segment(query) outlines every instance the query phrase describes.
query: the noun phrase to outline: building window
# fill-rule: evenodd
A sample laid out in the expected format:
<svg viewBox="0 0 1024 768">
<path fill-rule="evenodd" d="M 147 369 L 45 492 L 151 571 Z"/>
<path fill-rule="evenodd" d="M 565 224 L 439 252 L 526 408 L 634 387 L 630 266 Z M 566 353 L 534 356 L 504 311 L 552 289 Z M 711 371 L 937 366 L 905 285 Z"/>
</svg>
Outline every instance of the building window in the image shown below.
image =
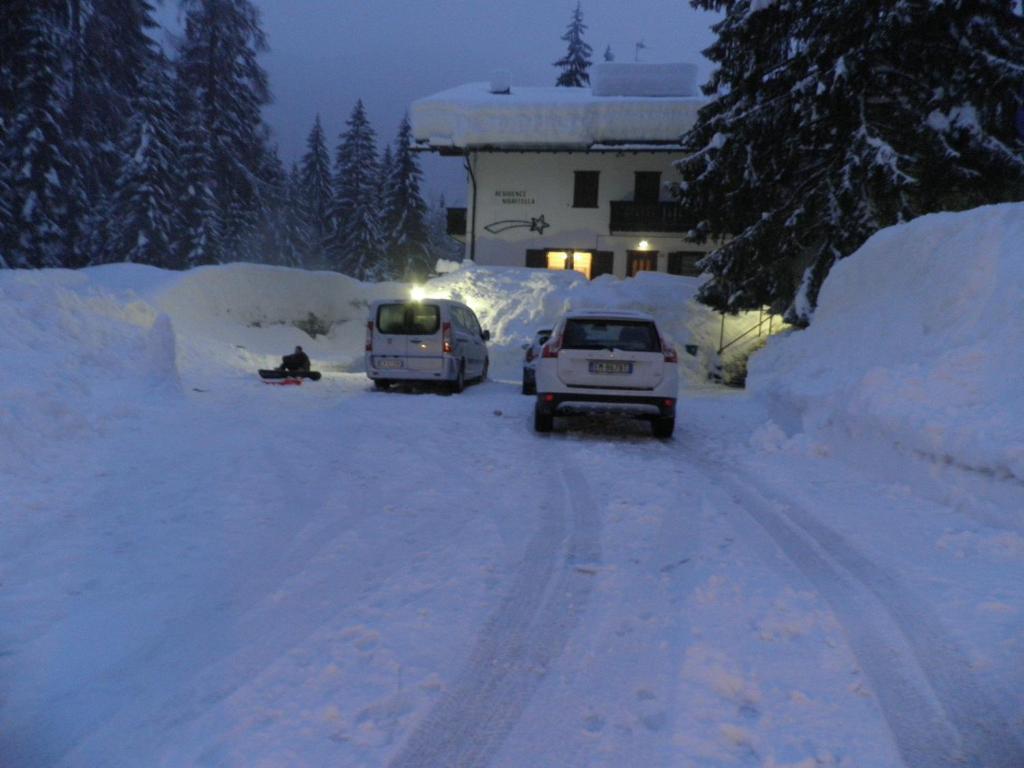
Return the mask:
<svg viewBox="0 0 1024 768">
<path fill-rule="evenodd" d="M 635 173 L 634 203 L 658 203 L 660 196 L 661 178 L 661 172 L 656 172 L 644 171 Z"/>
<path fill-rule="evenodd" d="M 583 251 L 547 251 L 547 268 L 551 270 L 572 270 L 580 272 L 590 279 L 592 264 L 592 253 Z"/>
<path fill-rule="evenodd" d="M 574 176 L 574 187 L 573 208 L 598 208 L 599 171 L 575 171 Z"/>
<path fill-rule="evenodd" d="M 707 253 L 700 251 L 677 251 L 668 254 L 667 271 L 669 274 L 686 276 L 699 276 L 702 272 L 696 265 Z"/>
<path fill-rule="evenodd" d="M 658 252 L 649 250 L 631 250 L 627 252 L 627 276 L 631 277 L 642 271 L 657 271 L 657 266 Z"/>
<path fill-rule="evenodd" d="M 612 274 L 614 269 L 614 254 L 610 251 L 576 251 L 545 249 L 529 249 L 526 253 L 525 265 L 530 268 L 558 270 L 576 270 L 590 279 L 606 274 Z"/>
</svg>

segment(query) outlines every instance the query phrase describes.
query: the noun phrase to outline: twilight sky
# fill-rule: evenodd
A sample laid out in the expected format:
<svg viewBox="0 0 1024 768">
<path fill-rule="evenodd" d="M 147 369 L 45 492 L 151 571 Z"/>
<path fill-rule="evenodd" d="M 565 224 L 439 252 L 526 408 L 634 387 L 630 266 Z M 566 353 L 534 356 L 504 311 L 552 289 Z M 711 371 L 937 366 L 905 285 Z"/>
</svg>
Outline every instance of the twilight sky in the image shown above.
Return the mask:
<svg viewBox="0 0 1024 768">
<path fill-rule="evenodd" d="M 305 140 L 317 111 L 321 114 L 333 159 L 337 138 L 357 99 L 362 98 L 378 135 L 379 145 L 392 140 L 402 116 L 412 100 L 466 82 L 488 80 L 495 68 L 511 71 L 513 85 L 553 85 L 558 71 L 551 63 L 564 54 L 566 44 L 561 40 L 576 0 L 253 0 L 261 10 L 271 49 L 262 59 L 269 74 L 274 101 L 264 112 L 276 135 L 282 157 L 289 166 L 305 152 Z M 685 0 L 582 0 L 583 18 L 588 27 L 584 38 L 593 48 L 596 62 L 610 43 L 617 61 L 633 61 L 635 43 L 643 41 L 648 48 L 639 52 L 641 62 L 690 61 L 699 64 L 702 82 L 711 68 L 699 52 L 714 40 L 709 28 L 718 15 L 695 11 Z M 459 161 L 421 155 L 428 194 L 444 192 L 450 205 L 464 201 L 465 184 Z M 160 16 L 167 28 L 177 28 L 178 0 L 165 0 Z"/>
</svg>

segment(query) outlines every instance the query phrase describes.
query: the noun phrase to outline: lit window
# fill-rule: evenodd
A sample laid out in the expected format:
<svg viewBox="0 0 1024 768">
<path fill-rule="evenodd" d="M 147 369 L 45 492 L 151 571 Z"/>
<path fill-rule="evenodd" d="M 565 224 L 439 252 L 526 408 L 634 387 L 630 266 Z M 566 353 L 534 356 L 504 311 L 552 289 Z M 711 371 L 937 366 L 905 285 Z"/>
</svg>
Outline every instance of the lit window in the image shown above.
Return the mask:
<svg viewBox="0 0 1024 768">
<path fill-rule="evenodd" d="M 566 265 L 569 257 L 568 253 L 563 251 L 549 251 L 547 254 L 547 268 L 553 270 L 562 270 L 566 269 Z"/>
</svg>

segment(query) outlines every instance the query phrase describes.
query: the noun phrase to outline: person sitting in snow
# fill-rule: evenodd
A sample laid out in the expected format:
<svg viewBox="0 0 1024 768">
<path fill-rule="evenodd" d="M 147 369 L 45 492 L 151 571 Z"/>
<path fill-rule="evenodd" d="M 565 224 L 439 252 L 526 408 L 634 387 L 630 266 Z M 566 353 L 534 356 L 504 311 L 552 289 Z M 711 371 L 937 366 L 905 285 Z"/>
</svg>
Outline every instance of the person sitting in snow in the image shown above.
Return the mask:
<svg viewBox="0 0 1024 768">
<path fill-rule="evenodd" d="M 297 346 L 292 354 L 282 357 L 282 365 L 277 369 L 283 371 L 301 373 L 308 373 L 311 365 L 309 357 L 304 352 L 301 346 Z"/>
</svg>

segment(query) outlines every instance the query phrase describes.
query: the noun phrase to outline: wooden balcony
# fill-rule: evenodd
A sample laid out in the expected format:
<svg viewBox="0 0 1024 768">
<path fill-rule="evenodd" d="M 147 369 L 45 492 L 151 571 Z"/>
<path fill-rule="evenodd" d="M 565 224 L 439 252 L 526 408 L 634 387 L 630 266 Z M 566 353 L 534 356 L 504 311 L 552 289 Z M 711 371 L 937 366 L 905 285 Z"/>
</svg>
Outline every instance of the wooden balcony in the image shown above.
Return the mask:
<svg viewBox="0 0 1024 768">
<path fill-rule="evenodd" d="M 644 203 L 628 201 L 611 201 L 609 228 L 611 232 L 659 233 L 684 233 L 692 229 L 694 222 L 684 216 L 683 209 L 675 201 Z"/>
<path fill-rule="evenodd" d="M 449 207 L 446 209 L 447 217 L 447 222 L 446 231 L 449 236 L 456 237 L 465 237 L 467 225 L 467 207 Z"/>
</svg>

